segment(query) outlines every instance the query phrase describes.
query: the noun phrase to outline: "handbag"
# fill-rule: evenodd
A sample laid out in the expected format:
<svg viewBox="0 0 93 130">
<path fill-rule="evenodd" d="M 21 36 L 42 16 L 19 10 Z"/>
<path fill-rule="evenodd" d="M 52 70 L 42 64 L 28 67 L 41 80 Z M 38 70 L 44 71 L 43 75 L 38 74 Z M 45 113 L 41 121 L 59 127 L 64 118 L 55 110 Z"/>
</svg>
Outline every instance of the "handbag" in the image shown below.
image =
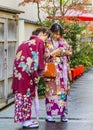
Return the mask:
<svg viewBox="0 0 93 130">
<path fill-rule="evenodd" d="M 43 74 L 44 77 L 52 78 L 56 77 L 56 68 L 54 63 L 52 62 L 47 62 L 49 63 L 45 63 L 45 68 Z"/>
</svg>

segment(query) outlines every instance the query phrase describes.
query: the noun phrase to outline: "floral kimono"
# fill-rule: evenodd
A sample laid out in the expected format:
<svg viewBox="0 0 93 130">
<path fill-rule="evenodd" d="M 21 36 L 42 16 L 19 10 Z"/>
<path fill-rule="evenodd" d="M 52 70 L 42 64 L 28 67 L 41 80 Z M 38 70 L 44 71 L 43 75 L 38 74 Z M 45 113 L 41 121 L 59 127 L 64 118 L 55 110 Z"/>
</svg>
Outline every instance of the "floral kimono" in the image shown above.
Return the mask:
<svg viewBox="0 0 93 130">
<path fill-rule="evenodd" d="M 13 91 L 15 94 L 15 117 L 14 115 L 15 122 L 20 122 L 31 119 L 31 113 L 32 97 L 35 97 L 35 91 L 36 89 L 39 76 L 38 74 L 39 72 L 40 71 L 44 69 L 44 44 L 42 40 L 41 40 L 36 36 L 32 36 L 29 40 L 21 44 L 18 48 L 16 53 L 16 57 L 14 61 L 13 74 L 12 87 Z"/>
<path fill-rule="evenodd" d="M 51 59 L 54 64 L 55 64 L 56 68 L 56 76 L 55 78 L 51 78 L 47 80 L 46 81 L 46 107 L 47 115 L 53 116 L 58 115 L 63 115 L 65 111 L 66 114 L 67 112 L 67 98 L 68 82 L 68 58 L 67 56 L 57 55 L 53 55 Z M 69 45 L 66 43 L 64 39 L 62 39 L 58 41 L 53 41 L 52 43 L 50 39 L 46 44 L 46 51 L 45 55 L 46 59 L 46 63 L 49 59 L 50 61 L 50 58 L 48 54 L 54 50 L 58 48 L 65 49 L 69 49 Z"/>
</svg>

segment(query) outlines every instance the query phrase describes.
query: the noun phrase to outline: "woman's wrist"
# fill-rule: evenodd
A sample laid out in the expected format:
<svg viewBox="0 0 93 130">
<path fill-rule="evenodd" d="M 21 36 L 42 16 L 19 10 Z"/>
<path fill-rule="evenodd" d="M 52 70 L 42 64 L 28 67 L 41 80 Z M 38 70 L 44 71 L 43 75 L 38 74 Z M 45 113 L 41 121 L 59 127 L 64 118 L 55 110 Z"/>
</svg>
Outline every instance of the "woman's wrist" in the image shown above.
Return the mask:
<svg viewBox="0 0 93 130">
<path fill-rule="evenodd" d="M 60 55 L 64 56 L 66 51 L 66 50 L 62 48 L 60 52 Z"/>
</svg>

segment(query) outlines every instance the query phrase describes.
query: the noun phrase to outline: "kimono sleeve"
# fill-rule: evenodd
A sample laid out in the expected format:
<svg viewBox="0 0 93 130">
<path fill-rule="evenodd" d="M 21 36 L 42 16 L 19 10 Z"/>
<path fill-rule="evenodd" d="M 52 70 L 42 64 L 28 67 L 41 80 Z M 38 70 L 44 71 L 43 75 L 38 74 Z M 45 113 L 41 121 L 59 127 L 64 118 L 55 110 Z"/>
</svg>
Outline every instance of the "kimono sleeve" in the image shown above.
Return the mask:
<svg viewBox="0 0 93 130">
<path fill-rule="evenodd" d="M 44 42 L 42 41 L 40 41 L 38 48 L 38 70 L 40 71 L 44 70 L 44 57 L 45 49 Z"/>
</svg>

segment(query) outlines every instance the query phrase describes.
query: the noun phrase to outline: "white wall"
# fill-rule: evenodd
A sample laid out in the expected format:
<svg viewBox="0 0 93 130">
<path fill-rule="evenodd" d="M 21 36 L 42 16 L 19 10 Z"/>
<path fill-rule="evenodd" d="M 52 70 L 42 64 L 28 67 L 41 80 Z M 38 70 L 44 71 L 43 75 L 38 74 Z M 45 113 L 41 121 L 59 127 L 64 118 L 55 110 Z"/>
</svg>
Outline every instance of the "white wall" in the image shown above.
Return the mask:
<svg viewBox="0 0 93 130">
<path fill-rule="evenodd" d="M 18 27 L 19 32 L 18 30 L 19 33 L 18 38 L 19 36 L 18 40 L 19 39 L 18 43 L 20 44 L 24 41 L 28 40 L 32 34 L 32 31 L 36 29 L 38 26 L 30 23 L 24 22 L 24 20 L 19 20 L 19 29 Z"/>
<path fill-rule="evenodd" d="M 24 27 L 25 33 L 24 39 L 27 40 L 29 39 L 32 34 L 32 32 L 35 28 L 36 30 L 36 25 L 32 25 L 29 23 L 25 23 L 25 29 Z"/>
<path fill-rule="evenodd" d="M 37 21 L 37 5 L 35 3 L 31 3 L 27 4 L 24 6 L 18 6 L 21 1 L 22 3 L 22 0 L 0 0 L 0 6 L 4 6 L 14 9 L 20 10 L 26 12 L 19 15 L 21 16 L 19 17 L 27 19 L 34 21 Z"/>
</svg>

